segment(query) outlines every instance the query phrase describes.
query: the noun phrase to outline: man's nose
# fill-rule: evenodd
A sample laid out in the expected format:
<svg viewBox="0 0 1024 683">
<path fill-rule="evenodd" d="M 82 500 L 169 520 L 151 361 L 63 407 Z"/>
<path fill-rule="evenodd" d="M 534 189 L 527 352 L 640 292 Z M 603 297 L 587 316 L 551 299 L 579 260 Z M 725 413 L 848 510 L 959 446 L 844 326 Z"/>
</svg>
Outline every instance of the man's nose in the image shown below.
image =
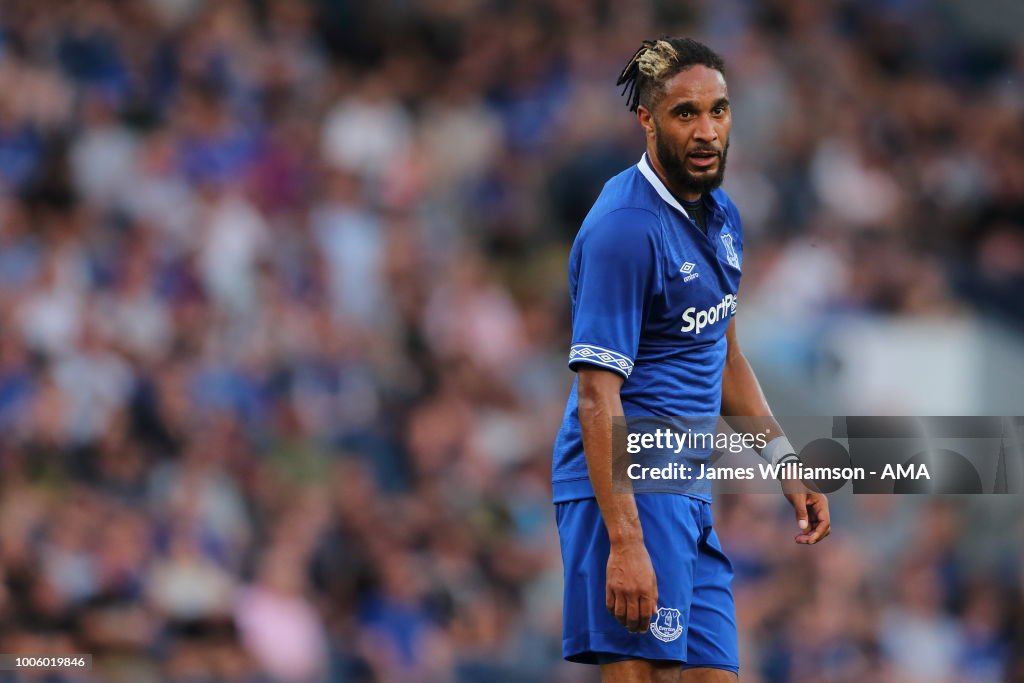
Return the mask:
<svg viewBox="0 0 1024 683">
<path fill-rule="evenodd" d="M 699 141 L 713 141 L 717 139 L 717 132 L 715 128 L 714 123 L 709 115 L 703 115 L 698 118 L 694 132 L 694 138 Z"/>
</svg>

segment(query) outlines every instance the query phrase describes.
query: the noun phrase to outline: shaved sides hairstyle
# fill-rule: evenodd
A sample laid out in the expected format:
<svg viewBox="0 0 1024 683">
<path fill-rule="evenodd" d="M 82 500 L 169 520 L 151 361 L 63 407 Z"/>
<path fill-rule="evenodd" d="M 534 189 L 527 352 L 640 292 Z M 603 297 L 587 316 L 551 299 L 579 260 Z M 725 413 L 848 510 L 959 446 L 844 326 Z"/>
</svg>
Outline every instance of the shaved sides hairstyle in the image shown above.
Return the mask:
<svg viewBox="0 0 1024 683">
<path fill-rule="evenodd" d="M 624 85 L 623 95 L 627 97 L 628 110 L 635 112 L 641 104 L 650 110 L 663 93 L 664 83 L 680 72 L 696 65 L 702 65 L 718 71 L 724 75 L 724 61 L 720 56 L 704 44 L 690 38 L 672 38 L 667 36 L 656 40 L 645 40 L 627 63 L 617 80 L 616 85 Z"/>
</svg>

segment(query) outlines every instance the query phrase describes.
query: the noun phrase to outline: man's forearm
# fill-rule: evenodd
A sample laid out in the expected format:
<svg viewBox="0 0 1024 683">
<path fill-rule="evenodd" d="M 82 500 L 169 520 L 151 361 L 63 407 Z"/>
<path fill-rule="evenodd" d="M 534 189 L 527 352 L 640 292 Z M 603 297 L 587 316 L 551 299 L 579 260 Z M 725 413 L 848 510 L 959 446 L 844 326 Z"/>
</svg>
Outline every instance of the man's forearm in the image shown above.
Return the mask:
<svg viewBox="0 0 1024 683">
<path fill-rule="evenodd" d="M 605 391 L 584 392 L 579 396 L 578 412 L 583 438 L 585 455 L 589 476 L 610 539 L 613 544 L 641 541 L 643 537 L 635 499 L 632 493 L 613 493 L 612 472 L 613 417 L 624 414 L 617 390 L 613 392 Z"/>
<path fill-rule="evenodd" d="M 792 448 L 785 436 L 781 427 L 773 416 L 754 373 L 742 352 L 736 350 L 729 353 L 723 373 L 721 414 L 733 430 L 741 434 L 765 434 L 769 447 L 760 453 L 773 462 L 783 455 L 782 451 L 792 452 Z"/>
</svg>

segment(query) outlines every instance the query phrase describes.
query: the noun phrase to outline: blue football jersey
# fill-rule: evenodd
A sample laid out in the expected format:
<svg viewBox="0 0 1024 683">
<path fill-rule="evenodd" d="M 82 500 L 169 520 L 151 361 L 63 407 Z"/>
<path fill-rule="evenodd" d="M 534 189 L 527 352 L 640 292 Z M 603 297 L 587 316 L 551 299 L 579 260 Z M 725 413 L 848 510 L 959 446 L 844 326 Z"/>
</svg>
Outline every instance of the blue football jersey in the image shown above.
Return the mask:
<svg viewBox="0 0 1024 683">
<path fill-rule="evenodd" d="M 582 224 L 569 257 L 569 287 L 572 315 L 572 341 L 568 361 L 571 369 L 588 363 L 623 375 L 621 398 L 625 416 L 717 416 L 720 411 L 722 373 L 727 352 L 726 330 L 736 310 L 743 255 L 742 230 L 738 210 L 721 188 L 705 195 L 706 233 L 691 219 L 654 172 L 645 154 L 639 163 L 609 180 Z M 577 410 L 578 379 L 572 388 L 553 452 L 553 495 L 556 502 L 592 497 Z M 710 481 L 687 491 L 705 500 L 710 498 Z"/>
</svg>

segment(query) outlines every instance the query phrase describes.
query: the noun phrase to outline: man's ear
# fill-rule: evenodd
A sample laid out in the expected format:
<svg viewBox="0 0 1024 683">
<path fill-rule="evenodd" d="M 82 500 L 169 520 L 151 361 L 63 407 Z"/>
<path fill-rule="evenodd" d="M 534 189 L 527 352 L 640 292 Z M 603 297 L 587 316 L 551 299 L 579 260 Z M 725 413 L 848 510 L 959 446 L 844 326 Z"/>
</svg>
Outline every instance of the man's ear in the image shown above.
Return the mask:
<svg viewBox="0 0 1024 683">
<path fill-rule="evenodd" d="M 653 113 L 641 104 L 637 109 L 637 117 L 646 134 L 650 139 L 655 133 L 654 117 Z"/>
</svg>

